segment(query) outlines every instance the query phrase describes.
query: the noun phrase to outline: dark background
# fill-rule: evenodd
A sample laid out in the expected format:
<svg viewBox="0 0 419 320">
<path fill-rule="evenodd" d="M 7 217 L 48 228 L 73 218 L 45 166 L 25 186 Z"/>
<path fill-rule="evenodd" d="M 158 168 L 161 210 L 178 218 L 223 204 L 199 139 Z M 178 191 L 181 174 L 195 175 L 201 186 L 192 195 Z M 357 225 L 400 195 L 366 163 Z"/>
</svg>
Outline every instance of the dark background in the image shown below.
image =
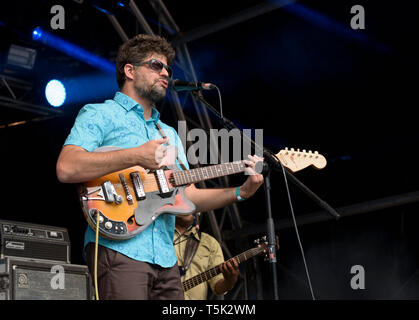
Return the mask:
<svg viewBox="0 0 419 320">
<path fill-rule="evenodd" d="M 419 297 L 417 216 L 418 204 L 415 199 L 401 205 L 396 203 L 404 195 L 418 191 L 417 146 L 419 135 L 416 124 L 418 51 L 414 44 L 418 21 L 418 5 L 412 1 L 328 1 L 318 0 L 296 2 L 189 42 L 188 46 L 198 79 L 216 84 L 221 90 L 224 115 L 242 128 L 264 129 L 264 146 L 276 152 L 285 147 L 319 151 L 328 161 L 327 167 L 318 171 L 310 167 L 294 175 L 312 191 L 338 211 L 343 207 L 393 197 L 385 208 L 346 216 L 335 222 L 327 212 L 320 212 L 320 222 L 298 225 L 315 296 L 319 299 L 415 299 Z M 59 116 L 41 121 L 31 121 L 38 115 L 13 108 L 0 106 L 0 134 L 3 206 L 0 212 L 0 219 L 30 222 L 69 228 L 72 248 L 72 263 L 84 264 L 81 253 L 85 223 L 74 186 L 59 183 L 55 174 L 55 163 L 77 113 L 84 103 L 104 101 L 104 97 L 63 106 Z M 8 72 L 33 84 L 33 89 L 21 100 L 50 108 L 42 93 L 48 79 L 87 75 L 97 72 L 95 68 L 31 39 L 32 30 L 38 26 L 89 51 L 112 61 L 122 41 L 105 15 L 88 2 L 36 1 L 2 2 L 0 9 L 0 73 Z M 277 224 L 280 247 L 277 267 L 280 299 L 312 299 L 294 226 Z M 243 10 L 268 3 L 264 1 L 199 1 L 165 1 L 167 8 L 183 33 L 231 17 Z M 238 204 L 248 243 L 265 232 L 253 226 L 263 226 L 266 220 L 264 192 L 262 188 L 251 200 Z M 272 208 L 275 221 L 290 222 L 291 214 L 282 173 L 274 172 L 272 176 Z M 257 257 L 258 264 L 247 263 L 250 299 L 260 298 L 253 287 L 257 274 L 263 278 L 263 298 L 272 299 L 272 279 L 268 263 Z M 6 65 L 7 54 L 11 43 L 38 50 L 34 68 L 29 71 Z M 290 182 L 289 186 L 295 215 L 300 218 L 321 210 L 317 204 Z M 129 9 L 120 7 L 115 15 L 130 38 L 143 30 Z M 177 38 L 157 23 L 158 19 L 148 3 L 137 1 L 137 5 L 155 32 L 160 32 L 171 41 Z M 50 7 L 61 3 L 66 11 L 65 30 L 52 30 L 49 25 L 51 17 Z M 352 5 L 362 5 L 365 10 L 366 30 L 351 30 L 350 25 Z M 365 290 L 353 290 L 350 286 L 352 265 L 362 265 L 365 269 Z M 163 121 L 177 127 L 173 104 L 169 98 L 161 107 Z M 186 98 L 183 112 L 196 121 L 198 116 Z M 216 90 L 203 94 L 215 107 L 219 106 Z M 230 249 L 234 256 L 244 250 L 231 239 Z M 243 175 L 230 178 L 233 186 L 244 182 Z M 182 72 L 175 68 L 174 78 L 183 78 Z M 28 122 L 15 126 L 6 126 L 22 119 Z M 1 95 L 8 96 L 6 88 L 0 83 Z M 205 219 L 202 228 L 210 232 Z M 93 83 L 86 91 L 96 90 Z M 221 128 L 213 117 L 214 127 Z"/>
</svg>

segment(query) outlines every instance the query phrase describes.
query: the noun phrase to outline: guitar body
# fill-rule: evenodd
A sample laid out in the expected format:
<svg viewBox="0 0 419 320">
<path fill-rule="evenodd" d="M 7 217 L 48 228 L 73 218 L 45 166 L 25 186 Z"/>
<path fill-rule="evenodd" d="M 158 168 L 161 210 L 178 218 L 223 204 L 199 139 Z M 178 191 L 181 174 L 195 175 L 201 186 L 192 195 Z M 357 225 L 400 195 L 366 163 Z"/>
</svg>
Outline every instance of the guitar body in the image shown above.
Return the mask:
<svg viewBox="0 0 419 320">
<path fill-rule="evenodd" d="M 97 214 L 99 214 L 99 231 L 100 235 L 113 240 L 125 240 L 133 237 L 147 228 L 160 214 L 190 214 L 194 212 L 196 206 L 185 196 L 185 186 L 174 186 L 169 181 L 174 170 L 159 170 L 166 181 L 168 189 L 162 191 L 162 187 L 159 182 L 155 172 L 149 172 L 138 165 L 127 169 L 112 173 L 79 185 L 78 191 L 83 212 L 87 221 L 94 231 L 96 230 L 97 220 Z M 95 151 L 110 151 L 110 148 L 102 148 Z M 140 183 L 135 184 L 136 180 Z"/>
</svg>

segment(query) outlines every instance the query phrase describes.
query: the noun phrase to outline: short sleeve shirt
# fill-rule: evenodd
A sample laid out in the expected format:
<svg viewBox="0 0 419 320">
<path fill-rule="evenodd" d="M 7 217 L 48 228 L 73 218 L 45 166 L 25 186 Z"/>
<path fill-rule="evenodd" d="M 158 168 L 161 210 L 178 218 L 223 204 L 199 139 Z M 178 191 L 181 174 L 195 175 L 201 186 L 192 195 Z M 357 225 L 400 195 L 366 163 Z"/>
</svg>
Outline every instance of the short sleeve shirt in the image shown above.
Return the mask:
<svg viewBox="0 0 419 320">
<path fill-rule="evenodd" d="M 192 261 L 185 275 L 181 277 L 182 282 L 206 271 L 223 263 L 224 259 L 223 253 L 220 245 L 216 239 L 207 233 L 201 232 L 200 242 Z M 207 300 L 208 285 L 215 295 L 215 284 L 221 279 L 223 278 L 222 272 L 206 282 L 204 282 L 190 289 L 184 293 L 185 300 Z M 193 236 L 199 239 L 199 235 L 197 233 L 195 228 L 191 228 L 193 229 L 181 235 L 176 229 L 175 232 L 175 249 L 179 266 L 183 266 L 185 254 L 186 241 L 189 236 Z"/>
<path fill-rule="evenodd" d="M 159 112 L 153 107 L 151 118 L 145 120 L 142 106 L 123 93 L 117 92 L 113 99 L 107 100 L 103 103 L 87 104 L 80 110 L 69 135 L 63 145 L 75 145 L 91 152 L 100 147 L 109 146 L 123 148 L 132 148 L 140 146 L 150 140 L 163 138 L 155 124 L 158 123 L 169 140 L 169 144 L 175 146 L 178 152 L 178 157 L 188 170 L 189 169 L 182 143 L 174 128 L 168 126 L 161 122 Z M 99 236 L 99 244 L 119 252 L 133 259 L 159 265 L 166 268 L 174 266 L 177 260 L 173 246 L 173 240 L 175 225 L 175 215 L 162 214 L 142 232 L 127 240 L 112 240 Z M 95 232 L 88 226 L 85 234 L 84 245 L 90 242 L 95 242 Z M 176 164 L 181 169 L 179 163 Z"/>
</svg>

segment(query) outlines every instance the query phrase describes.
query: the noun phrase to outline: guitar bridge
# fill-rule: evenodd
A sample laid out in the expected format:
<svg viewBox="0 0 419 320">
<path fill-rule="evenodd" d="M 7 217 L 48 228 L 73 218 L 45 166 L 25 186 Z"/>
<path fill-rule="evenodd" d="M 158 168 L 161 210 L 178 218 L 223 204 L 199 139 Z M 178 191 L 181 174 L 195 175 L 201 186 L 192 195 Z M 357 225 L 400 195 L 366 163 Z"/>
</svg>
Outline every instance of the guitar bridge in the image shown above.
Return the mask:
<svg viewBox="0 0 419 320">
<path fill-rule="evenodd" d="M 121 172 L 119 175 L 118 175 L 124 190 L 126 197 L 127 200 L 130 205 L 133 204 L 133 198 L 130 192 L 128 185 L 124 176 Z"/>
</svg>

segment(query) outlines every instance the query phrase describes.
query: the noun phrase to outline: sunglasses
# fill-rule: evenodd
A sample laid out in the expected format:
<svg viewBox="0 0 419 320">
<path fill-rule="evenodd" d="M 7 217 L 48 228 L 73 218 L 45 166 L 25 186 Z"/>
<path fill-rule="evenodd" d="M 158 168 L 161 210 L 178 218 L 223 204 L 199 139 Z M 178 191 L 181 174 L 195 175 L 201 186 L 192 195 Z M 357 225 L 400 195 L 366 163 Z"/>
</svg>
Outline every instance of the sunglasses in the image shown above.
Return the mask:
<svg viewBox="0 0 419 320">
<path fill-rule="evenodd" d="M 134 64 L 132 65 L 137 66 L 148 65 L 152 70 L 157 72 L 159 73 L 161 72 L 163 68 L 165 68 L 168 74 L 168 77 L 171 78 L 173 73 L 173 71 L 171 67 L 167 65 L 156 59 L 152 59 L 150 60 L 145 62 Z"/>
</svg>

